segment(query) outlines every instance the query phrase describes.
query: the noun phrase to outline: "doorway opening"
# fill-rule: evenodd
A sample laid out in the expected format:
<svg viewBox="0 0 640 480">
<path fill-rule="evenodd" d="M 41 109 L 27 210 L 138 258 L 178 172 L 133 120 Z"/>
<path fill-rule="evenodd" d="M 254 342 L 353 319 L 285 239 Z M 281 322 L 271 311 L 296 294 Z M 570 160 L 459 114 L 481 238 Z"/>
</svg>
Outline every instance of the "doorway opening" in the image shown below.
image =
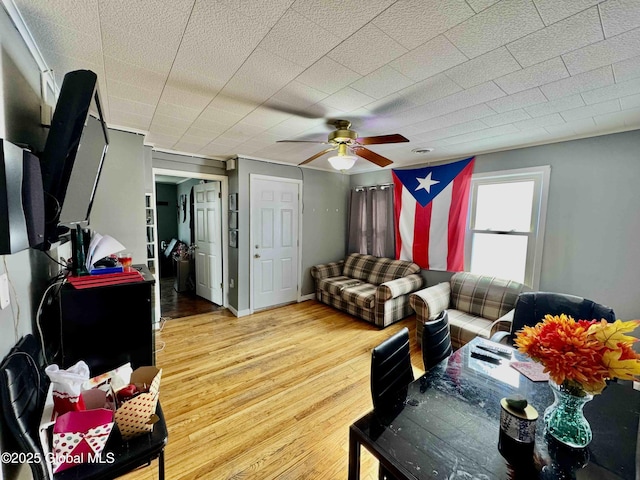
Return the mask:
<svg viewBox="0 0 640 480">
<path fill-rule="evenodd" d="M 156 318 L 176 318 L 221 310 L 228 306 L 228 293 L 223 286 L 227 284 L 227 237 L 221 233 L 227 231 L 227 217 L 220 213 L 226 211 L 228 185 L 226 176 L 153 168 L 153 200 L 156 207 L 156 240 L 154 246 L 156 270 L 155 305 Z M 204 185 L 216 192 L 215 202 L 207 205 L 216 207 L 207 209 L 204 214 L 195 206 L 196 192 Z M 214 298 L 202 291 L 202 284 L 216 286 L 218 293 Z M 212 262 L 211 255 L 201 254 L 212 249 L 210 244 L 215 244 L 217 255 Z M 207 242 L 203 244 L 203 235 Z"/>
</svg>

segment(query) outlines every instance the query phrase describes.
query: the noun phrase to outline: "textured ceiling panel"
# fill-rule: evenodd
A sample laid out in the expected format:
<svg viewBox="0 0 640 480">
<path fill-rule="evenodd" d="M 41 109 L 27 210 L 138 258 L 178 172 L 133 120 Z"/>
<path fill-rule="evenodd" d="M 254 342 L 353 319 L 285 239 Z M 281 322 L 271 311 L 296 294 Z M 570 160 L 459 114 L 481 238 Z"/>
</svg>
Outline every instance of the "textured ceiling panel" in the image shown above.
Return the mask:
<svg viewBox="0 0 640 480">
<path fill-rule="evenodd" d="M 322 0 L 138 0 L 14 0 L 59 85 L 66 71 L 89 68 L 97 73 L 105 116 L 110 125 L 146 134 L 145 143 L 159 148 L 226 159 L 240 152 L 295 165 L 322 149 L 323 145 L 275 142 L 284 139 L 327 140 L 329 118 L 347 118 L 363 136 L 399 133 L 410 139 L 410 143 L 373 146 L 373 150 L 389 157 L 395 166 L 446 160 L 479 153 L 640 128 L 640 2 L 636 0 L 347 0 L 338 2 Z M 437 148 L 427 156 L 417 156 L 410 151 L 419 146 Z M 359 159 L 353 173 L 379 168 Z M 310 166 L 330 169 L 325 155 Z"/>
</svg>

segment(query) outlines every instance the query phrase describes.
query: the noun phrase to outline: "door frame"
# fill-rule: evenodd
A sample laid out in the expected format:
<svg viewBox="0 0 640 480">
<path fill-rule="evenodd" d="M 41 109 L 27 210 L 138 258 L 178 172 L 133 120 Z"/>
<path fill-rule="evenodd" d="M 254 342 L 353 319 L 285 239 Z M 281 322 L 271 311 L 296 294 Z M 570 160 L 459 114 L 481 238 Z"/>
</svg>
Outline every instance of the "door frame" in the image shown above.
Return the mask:
<svg viewBox="0 0 640 480">
<path fill-rule="evenodd" d="M 253 184 L 253 180 L 263 180 L 274 181 L 284 183 L 295 183 L 298 187 L 298 234 L 297 257 L 297 281 L 296 296 L 297 302 L 301 302 L 302 270 L 302 228 L 303 224 L 302 219 L 303 213 L 302 209 L 303 187 L 303 180 L 297 179 L 257 174 L 249 174 L 249 266 L 249 315 L 254 313 L 254 266 L 253 258 L 255 241 L 254 243 L 253 204 L 252 206 Z"/>
<path fill-rule="evenodd" d="M 224 175 L 209 174 L 182 170 L 178 170 L 159 168 L 152 168 L 153 180 L 152 184 L 153 190 L 153 196 L 152 200 L 155 204 L 156 198 L 156 175 L 165 175 L 190 179 L 197 179 L 215 181 L 221 182 L 221 225 L 222 247 L 222 257 L 223 307 L 228 308 L 229 304 L 228 272 L 228 234 L 224 234 L 228 231 L 228 215 L 224 214 L 228 211 L 228 177 Z M 157 278 L 155 284 L 155 310 L 157 322 L 161 319 L 160 299 L 160 279 Z M 159 261 L 158 250 L 158 243 L 157 238 L 154 244 L 154 251 L 156 262 Z M 156 216 L 154 222 L 157 227 L 157 209 L 153 209 Z"/>
</svg>

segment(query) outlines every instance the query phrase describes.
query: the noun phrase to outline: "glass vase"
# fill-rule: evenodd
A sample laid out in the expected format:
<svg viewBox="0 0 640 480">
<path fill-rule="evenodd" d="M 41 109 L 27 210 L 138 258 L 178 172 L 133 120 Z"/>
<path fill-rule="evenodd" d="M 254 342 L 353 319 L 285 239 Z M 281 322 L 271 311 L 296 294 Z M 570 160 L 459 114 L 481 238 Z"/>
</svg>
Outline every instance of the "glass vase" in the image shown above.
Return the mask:
<svg viewBox="0 0 640 480">
<path fill-rule="evenodd" d="M 582 448 L 588 445 L 592 439 L 592 432 L 589 424 L 583 413 L 583 408 L 586 403 L 593 399 L 593 395 L 586 393 L 582 389 L 574 387 L 567 387 L 565 384 L 559 385 L 549 379 L 549 384 L 552 390 L 555 399 L 554 403 L 545 410 L 543 418 L 547 433 L 551 435 L 560 442 L 572 448 Z"/>
</svg>

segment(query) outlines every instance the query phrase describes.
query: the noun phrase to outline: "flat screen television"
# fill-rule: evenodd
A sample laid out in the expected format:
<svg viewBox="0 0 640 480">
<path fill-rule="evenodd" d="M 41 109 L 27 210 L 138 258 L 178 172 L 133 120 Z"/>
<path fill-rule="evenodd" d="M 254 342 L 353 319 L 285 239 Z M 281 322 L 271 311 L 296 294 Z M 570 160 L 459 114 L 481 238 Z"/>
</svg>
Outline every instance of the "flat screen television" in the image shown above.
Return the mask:
<svg viewBox="0 0 640 480">
<path fill-rule="evenodd" d="M 46 249 L 72 228 L 87 225 L 109 142 L 106 123 L 104 119 L 98 92 L 97 74 L 88 70 L 77 70 L 66 74 L 63 81 L 52 120 L 51 126 L 41 158 L 41 164 L 45 197 L 45 241 L 43 245 Z"/>
</svg>

